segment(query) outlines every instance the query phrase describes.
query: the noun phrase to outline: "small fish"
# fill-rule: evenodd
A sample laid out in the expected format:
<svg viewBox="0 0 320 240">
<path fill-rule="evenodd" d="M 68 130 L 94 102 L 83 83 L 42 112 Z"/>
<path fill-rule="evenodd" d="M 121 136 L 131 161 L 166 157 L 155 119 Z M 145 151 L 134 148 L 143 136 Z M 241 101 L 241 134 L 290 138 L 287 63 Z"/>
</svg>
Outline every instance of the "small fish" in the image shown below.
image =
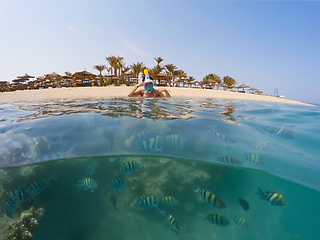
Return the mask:
<svg viewBox="0 0 320 240">
<path fill-rule="evenodd" d="M 255 164 L 264 165 L 264 164 L 260 159 L 260 155 L 257 153 L 248 152 L 247 154 L 246 152 L 246 159 L 250 162 Z"/>
<path fill-rule="evenodd" d="M 272 146 L 272 143 L 268 141 L 260 140 L 257 141 L 250 146 L 252 149 L 257 150 L 262 150 L 262 151 L 266 150 Z"/>
<path fill-rule="evenodd" d="M 286 203 L 285 197 L 284 196 L 280 194 L 275 192 L 271 192 L 269 191 L 263 192 L 261 188 L 259 186 L 258 191 L 259 192 L 255 193 L 255 194 L 260 197 L 260 198 L 269 202 L 269 206 L 270 205 L 284 206 Z"/>
<path fill-rule="evenodd" d="M 47 187 L 48 182 L 45 180 L 38 180 L 36 181 L 31 184 L 30 185 L 28 189 L 28 190 L 32 197 L 40 194 L 44 188 L 48 188 Z"/>
<path fill-rule="evenodd" d="M 174 206 L 178 204 L 179 202 L 180 201 L 176 198 L 171 196 L 166 196 L 162 198 L 161 201 L 162 204 L 170 206 Z"/>
<path fill-rule="evenodd" d="M 78 192 L 81 188 L 83 191 L 90 190 L 92 191 L 90 192 L 95 192 L 93 191 L 97 190 L 98 186 L 95 180 L 94 180 L 90 178 L 85 178 L 81 180 L 78 180 L 76 184 L 73 185 L 80 188 L 79 189 Z"/>
<path fill-rule="evenodd" d="M 177 235 L 179 235 L 179 231 L 180 229 L 177 222 L 173 216 L 169 213 L 163 210 L 157 209 L 160 213 L 166 217 L 167 221 L 169 221 L 171 227 L 171 231 L 175 233 Z"/>
<path fill-rule="evenodd" d="M 221 226 L 226 226 L 230 224 L 229 220 L 226 218 L 220 215 L 214 214 L 198 214 L 205 220 L 207 220 L 213 224 L 215 224 Z"/>
<path fill-rule="evenodd" d="M 94 174 L 95 173 L 97 168 L 98 168 L 99 164 L 98 162 L 94 161 L 89 165 L 88 165 L 87 169 L 86 176 L 90 176 Z"/>
<path fill-rule="evenodd" d="M 245 200 L 241 198 L 238 199 L 238 200 L 243 209 L 247 211 L 248 209 L 249 211 L 250 206 L 249 208 L 249 203 Z"/>
<path fill-rule="evenodd" d="M 243 219 L 239 217 L 235 216 L 233 216 L 233 219 L 236 224 L 240 227 L 244 229 L 248 229 L 249 227 L 248 223 Z"/>
<path fill-rule="evenodd" d="M 187 139 L 184 135 L 178 134 L 173 134 L 169 135 L 165 135 L 163 141 L 160 142 L 163 144 L 163 149 L 167 148 L 174 149 L 183 149 L 185 145 L 186 139 Z"/>
<path fill-rule="evenodd" d="M 219 208 L 226 208 L 226 206 L 224 202 L 218 197 L 210 192 L 206 190 L 196 186 L 197 185 L 193 185 L 197 188 L 193 191 L 196 192 L 198 192 L 207 203 L 212 206 Z"/>
<path fill-rule="evenodd" d="M 227 143 L 237 143 L 235 140 L 228 136 L 222 134 L 218 132 L 212 131 L 213 135 L 214 135 L 221 140 Z"/>
<path fill-rule="evenodd" d="M 20 189 L 16 189 L 8 191 L 7 194 L 6 199 L 10 199 L 14 200 L 18 202 L 26 201 L 26 200 L 30 201 L 28 197 L 28 191 L 23 190 L 19 188 Z"/>
<path fill-rule="evenodd" d="M 108 193 L 110 194 L 110 198 L 109 199 L 116 211 L 117 211 L 116 200 L 115 194 L 113 193 Z"/>
<path fill-rule="evenodd" d="M 10 218 L 13 219 L 14 217 L 14 213 L 17 208 L 17 204 L 15 200 L 13 199 L 6 199 L 3 204 L 2 206 L 3 208 L 4 213 Z"/>
<path fill-rule="evenodd" d="M 144 210 L 150 208 L 157 207 L 159 203 L 159 202 L 155 196 L 140 196 L 136 204 L 136 205 L 140 210 Z"/>
<path fill-rule="evenodd" d="M 123 162 L 120 167 L 120 172 L 126 174 L 130 174 L 130 173 L 139 171 L 141 167 L 140 163 L 136 161 L 129 161 L 127 162 Z"/>
<path fill-rule="evenodd" d="M 157 136 L 153 138 L 149 138 L 137 139 L 136 140 L 134 143 L 134 147 L 139 150 L 145 152 L 149 152 L 162 150 L 163 146 L 162 141 L 163 143 L 163 139 L 161 136 Z"/>
<path fill-rule="evenodd" d="M 230 164 L 235 165 L 242 165 L 242 162 L 239 160 L 230 156 L 223 156 L 225 157 L 221 157 L 217 158 L 218 161 L 222 163 Z"/>
<path fill-rule="evenodd" d="M 282 138 L 293 139 L 294 137 L 294 131 L 291 130 L 289 126 L 281 125 L 283 126 L 272 127 L 274 126 L 269 126 L 265 127 L 265 130 L 270 133 L 275 134 Z"/>
<path fill-rule="evenodd" d="M 118 176 L 114 179 L 113 180 L 112 182 L 113 192 L 117 192 L 121 190 L 123 187 L 123 179 L 120 175 Z"/>
</svg>

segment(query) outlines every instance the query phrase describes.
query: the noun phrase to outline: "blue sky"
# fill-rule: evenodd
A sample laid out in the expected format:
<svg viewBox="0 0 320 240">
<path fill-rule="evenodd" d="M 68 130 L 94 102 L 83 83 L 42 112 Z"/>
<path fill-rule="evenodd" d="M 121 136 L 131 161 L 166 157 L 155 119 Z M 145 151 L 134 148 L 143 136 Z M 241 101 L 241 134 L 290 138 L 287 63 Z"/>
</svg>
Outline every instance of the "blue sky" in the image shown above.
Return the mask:
<svg viewBox="0 0 320 240">
<path fill-rule="evenodd" d="M 73 72 L 85 70 L 96 72 L 92 67 L 103 64 L 108 65 L 105 57 L 113 55 L 123 56 L 127 65 L 137 62 L 142 62 L 151 67 L 155 65 L 154 57 L 163 57 L 165 64 L 174 64 L 199 81 L 207 74 L 212 73 L 222 76 L 231 76 L 240 84 L 244 83 L 257 88 L 268 94 L 272 94 L 277 87 L 286 98 L 307 102 L 320 103 L 320 17 L 320 2 L 277 1 L 232 1 L 159 1 L 136 0 L 132 1 L 80 1 L 41 1 L 35 0 L 23 1 L 11 0 L 0 2 L 0 50 L 0 80 L 11 80 L 26 73 L 31 75 L 40 76 L 54 71 L 62 75 L 66 71 Z"/>
</svg>

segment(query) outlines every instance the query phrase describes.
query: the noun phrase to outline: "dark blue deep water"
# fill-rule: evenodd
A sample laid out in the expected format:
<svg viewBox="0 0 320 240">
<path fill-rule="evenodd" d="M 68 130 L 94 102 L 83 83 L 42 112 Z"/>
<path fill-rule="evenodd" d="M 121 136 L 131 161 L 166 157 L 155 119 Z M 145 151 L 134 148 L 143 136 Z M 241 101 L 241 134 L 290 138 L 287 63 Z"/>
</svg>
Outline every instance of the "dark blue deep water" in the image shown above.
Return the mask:
<svg viewBox="0 0 320 240">
<path fill-rule="evenodd" d="M 183 239 L 187 240 L 214 239 L 319 239 L 318 220 L 320 213 L 320 110 L 318 106 L 303 106 L 247 101 L 200 99 L 115 99 L 102 101 L 35 103 L 0 105 L 0 198 L 3 212 L 0 218 L 0 239 L 75 239 L 79 240 L 96 239 Z M 209 214 L 213 214 L 213 223 L 206 219 Z M 222 224 L 222 216 L 229 224 Z M 226 207 L 219 207 L 220 200 Z M 263 194 L 257 194 L 259 187 Z"/>
</svg>

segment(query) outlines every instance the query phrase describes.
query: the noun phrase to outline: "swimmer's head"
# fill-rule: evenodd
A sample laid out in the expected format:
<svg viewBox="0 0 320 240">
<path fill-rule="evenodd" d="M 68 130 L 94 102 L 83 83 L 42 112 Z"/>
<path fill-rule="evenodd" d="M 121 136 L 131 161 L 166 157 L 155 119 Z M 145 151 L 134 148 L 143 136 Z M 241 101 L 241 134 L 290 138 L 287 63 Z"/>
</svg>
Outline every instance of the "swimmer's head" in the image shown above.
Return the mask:
<svg viewBox="0 0 320 240">
<path fill-rule="evenodd" d="M 147 78 L 144 82 L 144 90 L 149 93 L 153 92 L 154 90 L 153 85 L 153 81 L 151 79 Z"/>
</svg>

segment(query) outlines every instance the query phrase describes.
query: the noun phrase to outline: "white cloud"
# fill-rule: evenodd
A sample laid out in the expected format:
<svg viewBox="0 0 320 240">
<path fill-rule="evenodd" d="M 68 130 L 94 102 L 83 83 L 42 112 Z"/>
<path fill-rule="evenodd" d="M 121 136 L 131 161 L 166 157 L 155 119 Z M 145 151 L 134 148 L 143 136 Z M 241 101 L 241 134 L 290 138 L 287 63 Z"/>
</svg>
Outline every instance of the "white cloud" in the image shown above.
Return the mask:
<svg viewBox="0 0 320 240">
<path fill-rule="evenodd" d="M 120 40 L 123 45 L 130 50 L 135 53 L 139 55 L 145 56 L 148 55 L 139 48 L 140 47 L 135 46 L 128 41 L 128 40 L 121 37 L 120 36 Z"/>
<path fill-rule="evenodd" d="M 71 26 L 68 26 L 69 31 L 78 31 L 78 29 L 73 27 L 74 26 L 69 25 Z"/>
</svg>

